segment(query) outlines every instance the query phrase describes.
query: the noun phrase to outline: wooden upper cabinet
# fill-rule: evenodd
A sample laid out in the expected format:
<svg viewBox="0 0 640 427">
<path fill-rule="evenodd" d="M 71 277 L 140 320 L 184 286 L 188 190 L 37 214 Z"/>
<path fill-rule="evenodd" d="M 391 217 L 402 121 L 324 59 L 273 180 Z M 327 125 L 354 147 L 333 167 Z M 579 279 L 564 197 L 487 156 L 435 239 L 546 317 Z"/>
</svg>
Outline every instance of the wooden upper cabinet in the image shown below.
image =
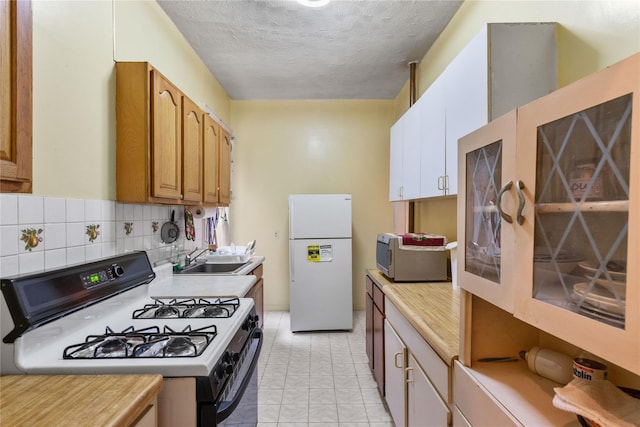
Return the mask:
<svg viewBox="0 0 640 427">
<path fill-rule="evenodd" d="M 182 164 L 183 178 L 183 200 L 186 202 L 195 202 L 200 203 L 203 199 L 203 129 L 204 115 L 197 105 L 184 95 L 182 99 L 183 104 L 182 137 L 182 146 L 183 160 Z"/>
<path fill-rule="evenodd" d="M 220 169 L 219 178 L 220 185 L 219 194 L 219 204 L 223 205 L 227 205 L 230 203 L 231 195 L 231 154 L 232 146 L 230 133 L 221 127 L 220 134 L 220 161 L 219 165 Z"/>
<path fill-rule="evenodd" d="M 182 119 L 181 94 L 178 89 L 167 80 L 156 70 L 152 70 L 152 102 L 153 106 L 151 118 L 153 123 L 151 152 L 152 156 L 152 196 L 165 198 L 182 199 L 182 158 L 181 127 Z"/>
<path fill-rule="evenodd" d="M 220 134 L 220 126 L 210 115 L 204 114 L 204 155 L 203 160 L 204 172 L 204 189 L 203 202 L 217 204 L 219 192 L 219 156 Z"/>
<path fill-rule="evenodd" d="M 213 118 L 204 112 L 156 69 L 146 62 L 117 62 L 116 67 L 116 200 L 125 203 L 147 203 L 197 205 L 203 203 L 209 205 L 222 205 L 230 203 L 230 163 L 231 137 Z"/>
<path fill-rule="evenodd" d="M 0 118 L 2 122 L 0 128 L 0 191 L 28 193 L 32 192 L 32 25 L 31 2 L 27 0 L 18 1 L 10 0 L 0 0 Z"/>
</svg>

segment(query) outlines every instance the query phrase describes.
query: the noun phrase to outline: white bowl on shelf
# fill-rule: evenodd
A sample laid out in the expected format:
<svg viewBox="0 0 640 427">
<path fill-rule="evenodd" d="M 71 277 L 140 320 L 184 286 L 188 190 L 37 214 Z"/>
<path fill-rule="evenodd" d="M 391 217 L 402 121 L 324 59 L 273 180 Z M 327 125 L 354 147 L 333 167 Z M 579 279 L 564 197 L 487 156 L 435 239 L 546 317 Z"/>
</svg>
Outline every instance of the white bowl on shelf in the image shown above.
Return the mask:
<svg viewBox="0 0 640 427">
<path fill-rule="evenodd" d="M 617 295 L 622 299 L 626 299 L 626 282 L 624 282 L 613 280 L 609 280 L 601 276 L 599 279 L 595 280 L 595 284 L 604 288 Z M 591 274 L 585 274 L 585 276 L 589 281 L 593 281 L 594 276 Z"/>
<path fill-rule="evenodd" d="M 592 277 L 596 274 L 599 266 L 594 263 L 587 261 L 583 261 L 578 264 L 584 271 Z M 612 280 L 619 282 L 626 282 L 626 271 L 616 271 L 611 270 L 607 270 Z M 626 263 L 621 261 L 612 261 L 617 265 L 625 266 L 623 267 L 626 270 Z M 604 279 L 606 276 L 601 273 L 600 278 Z"/>
</svg>

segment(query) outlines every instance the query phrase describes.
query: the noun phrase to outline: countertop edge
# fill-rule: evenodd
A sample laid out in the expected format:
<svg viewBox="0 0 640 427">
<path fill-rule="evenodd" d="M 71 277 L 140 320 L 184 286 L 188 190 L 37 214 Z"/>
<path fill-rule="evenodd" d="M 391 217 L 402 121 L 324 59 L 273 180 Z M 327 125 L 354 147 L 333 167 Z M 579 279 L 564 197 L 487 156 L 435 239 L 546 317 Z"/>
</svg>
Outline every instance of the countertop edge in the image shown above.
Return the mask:
<svg viewBox="0 0 640 427">
<path fill-rule="evenodd" d="M 408 305 L 406 299 L 398 290 L 405 290 L 418 289 L 425 292 L 444 286 L 451 286 L 450 282 L 428 282 L 406 283 L 394 283 L 385 278 L 378 270 L 368 269 L 366 273 L 404 316 L 420 335 L 449 366 L 458 358 L 459 350 L 459 290 L 451 289 L 450 303 L 454 305 L 453 313 L 450 319 L 445 320 L 448 324 L 436 323 L 431 325 L 426 322 L 420 311 Z M 455 336 L 446 337 L 436 331 L 451 329 L 456 331 Z M 430 319 L 435 323 L 443 320 Z M 438 329 L 438 325 L 443 326 Z"/>
</svg>

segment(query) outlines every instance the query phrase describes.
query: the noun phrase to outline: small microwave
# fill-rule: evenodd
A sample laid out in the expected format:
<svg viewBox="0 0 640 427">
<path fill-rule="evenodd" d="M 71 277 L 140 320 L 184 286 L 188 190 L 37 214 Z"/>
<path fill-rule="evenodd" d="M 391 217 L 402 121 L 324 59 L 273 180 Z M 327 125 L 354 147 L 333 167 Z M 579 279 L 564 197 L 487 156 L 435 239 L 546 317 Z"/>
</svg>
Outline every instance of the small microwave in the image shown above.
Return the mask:
<svg viewBox="0 0 640 427">
<path fill-rule="evenodd" d="M 442 245 L 434 246 L 409 245 L 403 244 L 402 234 L 385 233 L 377 235 L 376 252 L 376 260 L 377 268 L 388 278 L 396 282 L 447 281 L 447 253 L 445 249 L 446 239 L 444 239 Z"/>
</svg>

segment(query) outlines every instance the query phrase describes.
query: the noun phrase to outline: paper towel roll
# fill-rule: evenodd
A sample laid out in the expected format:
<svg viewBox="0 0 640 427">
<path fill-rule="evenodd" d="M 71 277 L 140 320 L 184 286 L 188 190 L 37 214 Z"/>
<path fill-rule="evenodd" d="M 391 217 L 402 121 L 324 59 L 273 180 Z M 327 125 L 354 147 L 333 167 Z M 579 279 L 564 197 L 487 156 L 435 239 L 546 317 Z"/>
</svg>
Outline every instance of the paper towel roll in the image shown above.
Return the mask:
<svg viewBox="0 0 640 427">
<path fill-rule="evenodd" d="M 206 213 L 205 210 L 206 209 L 202 206 L 194 206 L 190 209 L 192 213 L 194 218 L 199 219 L 204 218 Z"/>
</svg>

